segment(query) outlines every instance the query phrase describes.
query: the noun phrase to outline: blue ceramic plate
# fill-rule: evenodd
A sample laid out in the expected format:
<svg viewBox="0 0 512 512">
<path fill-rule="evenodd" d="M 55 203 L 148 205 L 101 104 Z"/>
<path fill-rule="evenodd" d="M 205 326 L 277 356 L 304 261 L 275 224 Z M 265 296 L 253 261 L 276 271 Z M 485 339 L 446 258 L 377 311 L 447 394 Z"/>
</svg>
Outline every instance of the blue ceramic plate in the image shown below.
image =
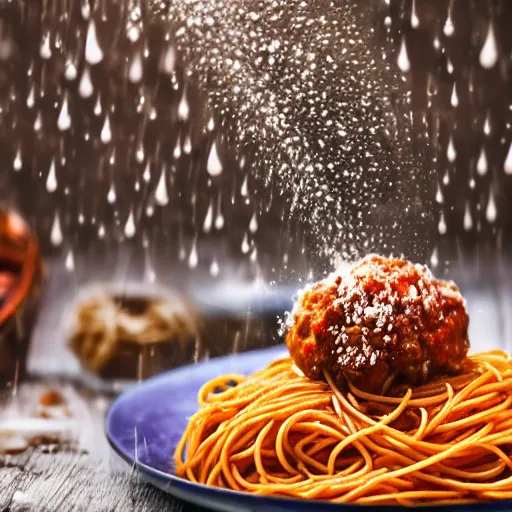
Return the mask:
<svg viewBox="0 0 512 512">
<path fill-rule="evenodd" d="M 318 512 L 334 510 L 353 511 L 378 510 L 379 512 L 405 510 L 401 507 L 369 507 L 357 505 L 340 505 L 327 502 L 259 496 L 195 484 L 176 476 L 172 463 L 174 449 L 187 425 L 188 418 L 198 409 L 197 392 L 206 381 L 230 372 L 249 374 L 266 366 L 275 359 L 288 353 L 282 345 L 273 348 L 224 357 L 170 371 L 148 380 L 119 397 L 109 411 L 106 421 L 106 430 L 109 441 L 116 452 L 131 465 L 136 467 L 145 479 L 162 490 L 185 500 L 214 510 L 232 512 L 262 511 L 267 512 L 303 511 Z M 486 511 L 491 512 L 512 510 L 512 500 L 458 506 L 428 507 L 436 512 L 456 510 L 460 512 Z"/>
</svg>

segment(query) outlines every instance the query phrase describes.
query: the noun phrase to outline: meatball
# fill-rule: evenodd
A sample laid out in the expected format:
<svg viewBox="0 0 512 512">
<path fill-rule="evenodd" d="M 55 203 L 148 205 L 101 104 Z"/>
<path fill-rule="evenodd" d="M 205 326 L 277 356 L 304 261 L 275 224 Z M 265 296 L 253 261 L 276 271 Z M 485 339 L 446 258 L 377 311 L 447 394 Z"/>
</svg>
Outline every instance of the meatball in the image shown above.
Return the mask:
<svg viewBox="0 0 512 512">
<path fill-rule="evenodd" d="M 420 385 L 439 375 L 453 374 L 460 371 L 469 347 L 468 334 L 469 319 L 462 296 L 454 283 L 434 279 L 428 268 L 399 259 L 391 259 L 370 255 L 342 274 L 333 274 L 324 280 L 309 287 L 302 292 L 289 319 L 286 342 L 295 364 L 311 379 L 322 380 L 324 369 L 340 386 L 346 378 L 360 389 L 375 393 L 382 392 L 384 384 L 391 378 L 395 384 Z"/>
</svg>

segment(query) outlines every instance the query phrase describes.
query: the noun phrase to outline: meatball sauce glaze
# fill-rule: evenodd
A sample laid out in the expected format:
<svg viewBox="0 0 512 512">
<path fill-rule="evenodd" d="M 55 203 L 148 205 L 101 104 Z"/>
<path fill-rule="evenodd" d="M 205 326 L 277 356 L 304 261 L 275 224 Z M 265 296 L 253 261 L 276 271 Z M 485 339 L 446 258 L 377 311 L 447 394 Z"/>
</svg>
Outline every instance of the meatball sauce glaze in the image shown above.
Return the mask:
<svg viewBox="0 0 512 512">
<path fill-rule="evenodd" d="M 307 377 L 321 381 L 326 370 L 339 386 L 347 379 L 360 389 L 371 393 L 381 393 L 390 381 L 395 384 L 418 385 L 428 382 L 437 376 L 455 374 L 461 370 L 469 348 L 468 333 L 469 320 L 464 300 L 454 283 L 435 279 L 427 267 L 399 259 L 391 259 L 370 255 L 342 274 L 336 273 L 302 291 L 288 320 L 286 343 L 294 362 Z"/>
</svg>

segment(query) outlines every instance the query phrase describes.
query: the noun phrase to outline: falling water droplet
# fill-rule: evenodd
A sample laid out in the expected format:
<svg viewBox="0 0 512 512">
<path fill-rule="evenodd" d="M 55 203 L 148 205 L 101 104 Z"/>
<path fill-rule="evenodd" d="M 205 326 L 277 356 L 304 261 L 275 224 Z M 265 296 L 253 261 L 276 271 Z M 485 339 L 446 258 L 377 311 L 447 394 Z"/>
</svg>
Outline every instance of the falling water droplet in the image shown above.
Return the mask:
<svg viewBox="0 0 512 512">
<path fill-rule="evenodd" d="M 451 101 L 451 106 L 455 108 L 456 107 L 458 106 L 459 102 L 456 89 L 456 84 L 454 81 L 451 98 L 450 103 Z"/>
<path fill-rule="evenodd" d="M 450 163 L 453 163 L 456 159 L 457 154 L 455 148 L 453 138 L 451 135 L 450 137 L 447 149 L 447 158 Z"/>
<path fill-rule="evenodd" d="M 443 28 L 443 32 L 445 36 L 450 37 L 454 34 L 455 29 L 454 28 L 451 12 L 451 10 L 449 10 L 448 15 Z"/>
<path fill-rule="evenodd" d="M 143 73 L 143 67 L 142 56 L 140 52 L 137 52 L 134 57 L 129 68 L 128 77 L 131 83 L 135 84 L 139 83 L 142 79 Z"/>
<path fill-rule="evenodd" d="M 492 20 L 489 24 L 487 35 L 483 46 L 480 53 L 479 60 L 482 67 L 486 69 L 491 69 L 497 62 L 498 56 L 497 45 L 495 37 L 493 25 Z"/>
<path fill-rule="evenodd" d="M 211 230 L 213 219 L 213 202 L 211 199 L 209 205 L 204 221 L 203 226 L 203 231 L 208 234 Z"/>
<path fill-rule="evenodd" d="M 420 23 L 417 13 L 416 6 L 416 0 L 412 0 L 411 19 L 411 27 L 414 29 L 418 28 Z"/>
<path fill-rule="evenodd" d="M 485 135 L 488 136 L 489 136 L 491 132 L 490 113 L 489 111 L 486 117 L 483 130 Z"/>
<path fill-rule="evenodd" d="M 184 87 L 182 96 L 178 106 L 178 118 L 182 121 L 187 121 L 189 116 L 189 106 L 186 95 L 186 87 Z"/>
<path fill-rule="evenodd" d="M 443 204 L 444 200 L 444 199 L 440 183 L 438 183 L 437 186 L 436 199 L 437 203 L 442 204 Z"/>
<path fill-rule="evenodd" d="M 463 222 L 464 230 L 468 231 L 472 230 L 473 224 L 470 207 L 470 203 L 471 202 L 467 201 L 465 206 L 465 210 Z"/>
<path fill-rule="evenodd" d="M 258 228 L 258 224 L 256 212 L 254 212 L 254 213 L 249 224 L 249 231 L 253 234 L 257 232 Z"/>
<path fill-rule="evenodd" d="M 81 13 L 84 20 L 88 20 L 90 16 L 91 11 L 91 7 L 89 3 L 89 0 L 82 0 Z"/>
<path fill-rule="evenodd" d="M 50 236 L 50 240 L 53 246 L 58 246 L 63 242 L 63 236 L 61 228 L 60 219 L 58 212 L 56 210 L 51 230 Z"/>
<path fill-rule="evenodd" d="M 439 263 L 438 257 L 437 248 L 434 248 L 434 249 L 432 252 L 430 260 L 430 264 L 432 268 L 437 268 Z"/>
<path fill-rule="evenodd" d="M 40 57 L 46 60 L 50 59 L 52 55 L 50 36 L 50 32 L 48 31 L 43 39 L 40 49 Z"/>
<path fill-rule="evenodd" d="M 80 96 L 84 98 L 88 98 L 92 96 L 94 88 L 92 82 L 88 66 L 84 66 L 82 74 L 79 85 L 79 92 Z"/>
<path fill-rule="evenodd" d="M 216 259 L 214 258 L 211 263 L 210 268 L 210 275 L 213 277 L 217 277 L 219 274 L 220 270 L 219 265 Z"/>
<path fill-rule="evenodd" d="M 223 229 L 224 225 L 224 217 L 222 213 L 222 206 L 221 195 L 219 194 L 218 198 L 217 211 L 217 215 L 215 221 L 215 228 L 219 231 Z"/>
<path fill-rule="evenodd" d="M 180 137 L 178 136 L 175 147 L 173 151 L 173 156 L 176 160 L 180 158 L 181 156 L 181 148 Z"/>
<path fill-rule="evenodd" d="M 32 84 L 32 86 L 27 97 L 26 104 L 28 108 L 33 108 L 35 104 L 35 84 Z"/>
<path fill-rule="evenodd" d="M 243 197 L 247 197 L 248 195 L 248 175 L 246 175 L 243 182 L 241 187 L 240 192 Z"/>
<path fill-rule="evenodd" d="M 511 141 L 509 148 L 504 164 L 504 170 L 506 174 L 511 175 L 512 173 L 512 143 Z"/>
<path fill-rule="evenodd" d="M 130 212 L 124 228 L 124 233 L 127 238 L 133 238 L 136 232 L 136 229 L 134 216 L 133 209 L 130 209 Z"/>
<path fill-rule="evenodd" d="M 207 169 L 208 173 L 212 176 L 217 176 L 221 174 L 223 169 L 222 165 L 220 161 L 219 156 L 217 151 L 216 142 L 214 141 L 211 147 L 207 163 Z"/>
<path fill-rule="evenodd" d="M 472 190 L 474 190 L 476 185 L 475 179 L 472 176 L 469 181 L 469 188 Z"/>
<path fill-rule="evenodd" d="M 135 158 L 136 156 L 136 160 L 139 164 L 143 162 L 144 160 L 145 153 L 144 152 L 144 148 L 141 140 L 138 145 L 138 149 L 137 147 Z"/>
<path fill-rule="evenodd" d="M 77 70 L 75 66 L 71 60 L 67 60 L 65 67 L 64 76 L 66 80 L 71 81 L 75 80 L 77 76 Z"/>
<path fill-rule="evenodd" d="M 94 20 L 91 20 L 88 29 L 86 38 L 85 49 L 85 59 L 87 63 L 91 65 L 95 65 L 99 63 L 103 60 L 104 56 L 103 52 L 101 48 L 97 37 L 96 26 Z"/>
<path fill-rule="evenodd" d="M 117 198 L 115 188 L 113 183 L 112 183 L 108 192 L 107 196 L 107 200 L 109 204 L 113 204 L 116 200 Z"/>
<path fill-rule="evenodd" d="M 248 234 L 247 231 L 244 235 L 241 246 L 241 250 L 243 254 L 247 254 L 249 252 L 250 248 Z"/>
<path fill-rule="evenodd" d="M 142 177 L 145 182 L 148 183 L 150 182 L 151 176 L 150 168 L 150 164 L 149 160 L 148 160 Z"/>
<path fill-rule="evenodd" d="M 20 171 L 22 168 L 22 161 L 21 148 L 19 145 L 13 162 L 13 167 L 14 171 Z"/>
<path fill-rule="evenodd" d="M 477 163 L 476 169 L 477 169 L 478 174 L 482 176 L 486 174 L 488 169 L 488 165 L 487 160 L 485 149 L 486 148 L 482 147 L 481 150 Z"/>
<path fill-rule="evenodd" d="M 164 206 L 168 204 L 169 200 L 166 177 L 165 168 L 162 168 L 162 170 L 155 192 L 155 200 L 160 206 Z"/>
<path fill-rule="evenodd" d="M 73 253 L 71 249 L 69 249 L 65 261 L 65 268 L 68 272 L 72 272 L 74 270 L 75 266 L 74 261 L 74 257 Z"/>
<path fill-rule="evenodd" d="M 102 239 L 105 237 L 106 232 L 105 227 L 103 223 L 101 223 L 98 229 L 98 236 L 101 240 Z M 126 233 L 126 228 L 125 231 Z"/>
<path fill-rule="evenodd" d="M 447 168 L 443 177 L 442 183 L 446 186 L 450 183 L 450 176 L 449 169 Z"/>
<path fill-rule="evenodd" d="M 107 144 L 111 142 L 112 138 L 112 136 L 110 124 L 109 114 L 107 113 L 105 117 L 104 123 L 100 134 L 100 139 L 102 143 Z"/>
<path fill-rule="evenodd" d="M 256 263 L 257 259 L 257 249 L 258 248 L 254 247 L 250 255 L 250 260 L 252 263 Z"/>
<path fill-rule="evenodd" d="M 454 70 L 454 67 L 450 59 L 448 57 L 447 59 L 447 72 L 450 74 L 452 74 Z"/>
<path fill-rule="evenodd" d="M 189 154 L 190 154 L 192 150 L 192 146 L 190 134 L 187 134 L 184 141 L 183 148 L 183 152 L 188 155 Z"/>
<path fill-rule="evenodd" d="M 447 231 L 447 227 L 445 219 L 444 214 L 442 211 L 441 213 L 438 225 L 438 231 L 440 235 L 445 235 Z"/>
<path fill-rule="evenodd" d="M 68 98 L 67 92 L 64 97 L 57 121 L 57 126 L 60 131 L 65 131 L 69 129 L 71 125 L 71 118 L 69 113 Z"/>
<path fill-rule="evenodd" d="M 96 102 L 94 108 L 93 113 L 97 116 L 101 115 L 102 111 L 101 100 L 100 94 L 98 94 Z"/>
<path fill-rule="evenodd" d="M 34 124 L 34 129 L 36 132 L 42 129 L 42 115 L 41 111 L 39 111 L 36 117 Z"/>
<path fill-rule="evenodd" d="M 174 48 L 170 44 L 166 51 L 162 60 L 161 69 L 164 73 L 171 75 L 175 71 L 176 55 Z"/>
<path fill-rule="evenodd" d="M 208 122 L 207 127 L 208 131 L 213 131 L 215 127 L 215 125 L 213 117 L 211 117 Z"/>
<path fill-rule="evenodd" d="M 46 182 L 46 188 L 49 193 L 52 193 L 57 190 L 58 182 L 57 184 L 56 169 L 55 161 L 54 158 L 51 162 Z"/>
<path fill-rule="evenodd" d="M 198 260 L 197 243 L 195 239 L 194 238 L 188 260 L 188 264 L 189 268 L 196 268 L 198 264 Z"/>
<path fill-rule="evenodd" d="M 487 204 L 486 213 L 486 217 L 487 221 L 491 224 L 495 222 L 497 218 L 497 210 L 496 203 L 492 187 L 491 187 L 489 195 L 489 199 Z"/>
<path fill-rule="evenodd" d="M 398 57 L 397 63 L 400 70 L 405 73 L 409 71 L 411 66 L 407 51 L 405 37 L 403 37 L 402 40 Z"/>
</svg>

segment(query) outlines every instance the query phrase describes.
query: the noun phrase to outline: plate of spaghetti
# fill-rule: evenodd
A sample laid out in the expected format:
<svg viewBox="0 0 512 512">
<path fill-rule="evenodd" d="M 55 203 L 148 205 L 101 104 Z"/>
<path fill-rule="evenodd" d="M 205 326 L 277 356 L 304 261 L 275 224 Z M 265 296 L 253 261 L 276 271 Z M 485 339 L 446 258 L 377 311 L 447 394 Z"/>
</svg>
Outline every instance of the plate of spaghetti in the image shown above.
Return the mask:
<svg viewBox="0 0 512 512">
<path fill-rule="evenodd" d="M 173 370 L 149 380 L 121 396 L 110 409 L 106 423 L 107 436 L 114 449 L 156 486 L 181 498 L 217 510 L 302 510 L 357 509 L 370 505 L 385 510 L 411 506 L 426 506 L 440 510 L 512 510 L 512 361 L 509 354 L 496 350 L 471 355 L 468 336 L 469 321 L 464 300 L 454 283 L 435 279 L 426 267 L 403 260 L 370 255 L 353 266 L 303 289 L 285 323 L 286 346 L 233 355 Z"/>
</svg>

